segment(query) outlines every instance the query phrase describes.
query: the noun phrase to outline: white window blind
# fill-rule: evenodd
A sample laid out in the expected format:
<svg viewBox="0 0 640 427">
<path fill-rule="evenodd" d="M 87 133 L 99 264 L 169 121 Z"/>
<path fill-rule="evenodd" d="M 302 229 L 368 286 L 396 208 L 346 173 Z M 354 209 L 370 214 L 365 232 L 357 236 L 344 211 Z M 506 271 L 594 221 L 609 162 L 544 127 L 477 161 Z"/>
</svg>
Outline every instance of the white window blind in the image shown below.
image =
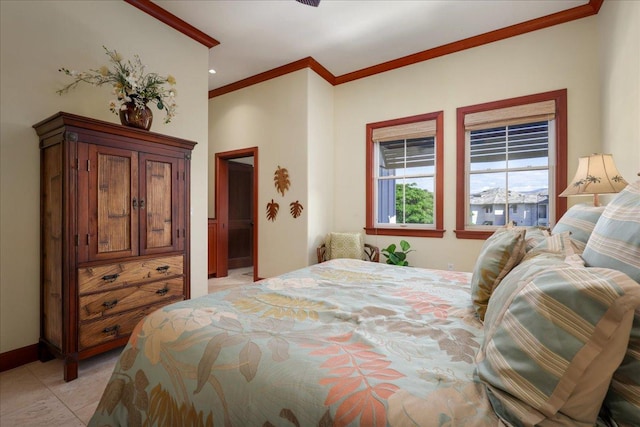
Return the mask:
<svg viewBox="0 0 640 427">
<path fill-rule="evenodd" d="M 395 169 L 412 168 L 426 166 L 434 166 L 435 162 L 435 137 L 428 137 L 426 138 L 419 138 L 405 141 L 404 140 L 384 142 L 379 144 L 380 160 L 380 166 L 385 169 Z"/>
<path fill-rule="evenodd" d="M 470 164 L 483 163 L 511 161 L 543 157 L 549 157 L 549 127 L 547 121 L 539 122 L 477 130 L 470 132 Z"/>
</svg>

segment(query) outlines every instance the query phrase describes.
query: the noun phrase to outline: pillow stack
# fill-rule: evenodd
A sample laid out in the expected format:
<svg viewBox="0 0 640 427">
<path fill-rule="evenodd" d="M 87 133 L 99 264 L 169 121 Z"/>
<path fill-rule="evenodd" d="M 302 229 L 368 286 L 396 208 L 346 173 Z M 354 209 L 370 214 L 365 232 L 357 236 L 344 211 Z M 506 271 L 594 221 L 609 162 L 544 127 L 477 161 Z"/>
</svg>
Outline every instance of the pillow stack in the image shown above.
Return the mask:
<svg viewBox="0 0 640 427">
<path fill-rule="evenodd" d="M 640 426 L 640 181 L 628 186 L 605 207 L 576 205 L 569 209 L 549 234 L 538 230 L 499 229 L 483 246 L 472 280 L 472 300 L 479 317 L 484 321 L 485 338 L 477 357 L 477 376 L 486 385 L 493 408 L 500 418 L 508 424 L 534 426 L 594 426 L 601 416 L 605 424 L 623 427 Z M 521 250 L 520 240 L 526 242 Z"/>
<path fill-rule="evenodd" d="M 477 356 L 477 374 L 487 386 L 494 410 L 503 420 L 516 425 L 556 425 L 593 426 L 615 371 L 622 361 L 626 351 L 636 307 L 640 307 L 640 286 L 623 273 L 608 269 L 592 269 L 573 267 L 558 260 L 553 267 L 546 258 L 544 265 L 518 269 L 519 274 L 509 274 L 496 290 L 488 305 L 485 322 L 485 335 L 483 344 Z M 526 263 L 536 263 L 536 258 Z"/>
</svg>

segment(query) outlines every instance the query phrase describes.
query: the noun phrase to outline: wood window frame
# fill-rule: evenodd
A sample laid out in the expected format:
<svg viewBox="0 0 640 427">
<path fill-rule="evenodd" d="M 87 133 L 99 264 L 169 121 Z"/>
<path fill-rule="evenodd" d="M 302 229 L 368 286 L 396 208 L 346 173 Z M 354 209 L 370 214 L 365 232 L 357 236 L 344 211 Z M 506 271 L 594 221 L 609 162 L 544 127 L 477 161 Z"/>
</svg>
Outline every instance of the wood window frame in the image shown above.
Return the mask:
<svg viewBox="0 0 640 427">
<path fill-rule="evenodd" d="M 467 156 L 465 121 L 465 115 L 484 111 L 517 106 L 521 105 L 553 100 L 556 106 L 555 125 L 555 154 L 556 162 L 554 178 L 555 192 L 554 198 L 556 223 L 567 210 L 567 199 L 559 197 L 560 192 L 567 186 L 567 154 L 568 142 L 567 119 L 567 89 L 552 91 L 463 107 L 457 108 L 457 120 L 456 129 L 457 133 L 456 186 L 456 226 L 455 233 L 457 238 L 466 239 L 485 239 L 491 236 L 494 232 L 493 230 L 466 230 L 466 225 L 467 183 L 465 171 Z"/>
<path fill-rule="evenodd" d="M 373 123 L 366 124 L 366 223 L 365 232 L 369 235 L 379 235 L 442 238 L 445 231 L 443 227 L 444 157 L 444 148 L 443 111 L 429 113 Z M 429 229 L 401 227 L 375 227 L 375 193 L 376 189 L 375 168 L 375 160 L 376 152 L 373 137 L 373 129 L 434 120 L 436 124 L 435 137 L 435 153 L 434 199 L 435 203 L 434 216 L 434 227 Z"/>
</svg>

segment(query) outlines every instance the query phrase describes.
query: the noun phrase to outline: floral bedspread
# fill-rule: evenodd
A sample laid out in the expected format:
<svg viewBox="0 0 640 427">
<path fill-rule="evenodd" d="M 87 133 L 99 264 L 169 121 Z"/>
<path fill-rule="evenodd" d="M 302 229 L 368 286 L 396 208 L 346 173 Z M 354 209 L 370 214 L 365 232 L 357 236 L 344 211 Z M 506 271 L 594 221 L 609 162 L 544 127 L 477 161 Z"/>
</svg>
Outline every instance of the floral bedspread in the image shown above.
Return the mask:
<svg viewBox="0 0 640 427">
<path fill-rule="evenodd" d="M 342 259 L 319 264 L 249 285 L 227 287 L 209 295 L 167 306 L 146 317 L 137 327 L 122 354 L 89 426 L 136 426 L 141 425 L 206 426 L 496 426 L 500 424 L 489 403 L 483 385 L 474 378 L 474 356 L 481 343 L 482 325 L 475 319 L 470 303 L 468 273 L 391 266 L 385 264 Z"/>
</svg>

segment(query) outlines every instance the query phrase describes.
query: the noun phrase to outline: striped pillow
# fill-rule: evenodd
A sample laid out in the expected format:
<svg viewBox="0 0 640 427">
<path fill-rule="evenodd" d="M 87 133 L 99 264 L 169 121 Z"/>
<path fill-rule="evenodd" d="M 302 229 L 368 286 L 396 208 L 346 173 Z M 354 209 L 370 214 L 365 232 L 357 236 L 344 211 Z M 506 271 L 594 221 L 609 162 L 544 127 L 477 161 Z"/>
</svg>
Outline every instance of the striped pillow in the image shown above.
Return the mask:
<svg viewBox="0 0 640 427">
<path fill-rule="evenodd" d="M 636 310 L 634 322 L 626 354 L 621 364 L 615 372 L 608 392 L 604 402 L 609 414 L 615 421 L 618 426 L 625 427 L 640 426 L 640 310 Z"/>
<path fill-rule="evenodd" d="M 561 262 L 551 265 L 552 259 L 543 257 L 546 266 L 536 258 L 521 264 L 506 277 L 491 297 L 485 318 L 485 338 L 477 357 L 477 372 L 480 379 L 487 384 L 490 399 L 495 411 L 505 422 L 517 425 L 543 425 L 557 423 L 561 425 L 594 426 L 614 372 L 624 357 L 636 307 L 640 307 L 640 286 L 623 273 L 608 269 L 573 267 Z"/>
<path fill-rule="evenodd" d="M 564 259 L 573 255 L 581 253 L 574 240 L 569 236 L 571 236 L 569 232 L 562 232 L 562 233 L 549 236 L 540 241 L 537 246 L 528 251 L 523 259 L 523 261 L 530 259 L 544 253 L 556 255 L 559 258 Z"/>
<path fill-rule="evenodd" d="M 526 227 L 525 242 L 525 251 L 528 252 L 539 244 L 546 240 L 546 238 L 550 236 L 548 229 L 539 227 Z"/>
<path fill-rule="evenodd" d="M 640 283 L 640 180 L 629 185 L 613 198 L 607 206 L 597 223 L 582 255 L 587 266 L 611 268 L 624 272 L 636 281 Z"/>
<path fill-rule="evenodd" d="M 525 252 L 525 236 L 526 230 L 522 228 L 500 228 L 486 240 L 477 259 L 472 276 L 471 285 L 472 302 L 479 319 L 483 321 L 486 310 L 487 304 L 492 293 L 506 274 L 516 265 L 520 262 Z"/>
<path fill-rule="evenodd" d="M 552 235 L 567 232 L 571 232 L 571 238 L 575 240 L 581 252 L 582 252 L 598 220 L 602 214 L 605 208 L 604 206 L 596 206 L 585 204 L 578 204 L 571 207 L 560 219 L 556 225 L 552 229 Z"/>
</svg>

